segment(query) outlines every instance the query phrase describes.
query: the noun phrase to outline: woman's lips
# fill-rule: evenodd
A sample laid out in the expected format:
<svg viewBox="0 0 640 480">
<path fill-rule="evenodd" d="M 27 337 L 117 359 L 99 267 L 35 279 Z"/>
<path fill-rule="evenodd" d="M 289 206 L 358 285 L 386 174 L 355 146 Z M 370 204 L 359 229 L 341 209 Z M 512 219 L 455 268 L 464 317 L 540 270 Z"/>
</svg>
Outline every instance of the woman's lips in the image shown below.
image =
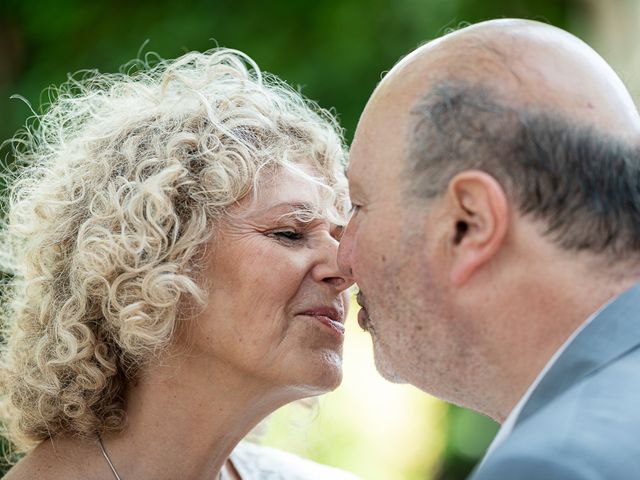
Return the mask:
<svg viewBox="0 0 640 480">
<path fill-rule="evenodd" d="M 318 321 L 340 335 L 341 336 L 345 334 L 344 319 L 344 315 L 338 309 L 331 307 L 316 307 L 302 312 L 302 315 L 311 317 Z"/>
<path fill-rule="evenodd" d="M 325 325 L 335 331 L 341 335 L 344 335 L 345 331 L 345 328 L 343 324 L 325 316 L 320 315 L 318 316 L 312 316 L 316 319 L 321 323 Z"/>
</svg>

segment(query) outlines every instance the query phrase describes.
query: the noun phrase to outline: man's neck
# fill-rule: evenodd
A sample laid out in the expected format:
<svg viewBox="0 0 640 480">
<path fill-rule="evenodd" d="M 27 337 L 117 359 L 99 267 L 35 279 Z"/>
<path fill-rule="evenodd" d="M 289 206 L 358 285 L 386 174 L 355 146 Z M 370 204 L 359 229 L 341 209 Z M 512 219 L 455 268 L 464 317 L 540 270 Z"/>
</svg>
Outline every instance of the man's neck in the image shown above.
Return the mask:
<svg viewBox="0 0 640 480">
<path fill-rule="evenodd" d="M 524 301 L 518 313 L 511 311 L 511 318 L 504 321 L 517 323 L 505 332 L 511 338 L 504 338 L 503 344 L 509 346 L 498 353 L 499 357 L 497 365 L 502 365 L 501 374 L 503 393 L 501 403 L 493 415 L 498 421 L 503 422 L 553 357 L 582 325 L 604 305 L 640 281 L 640 277 L 618 277 L 612 276 L 605 280 L 594 275 L 591 279 L 586 272 L 571 280 L 568 274 L 549 278 L 545 283 L 541 278 L 536 289 L 533 284 L 528 291 L 536 292 Z"/>
</svg>

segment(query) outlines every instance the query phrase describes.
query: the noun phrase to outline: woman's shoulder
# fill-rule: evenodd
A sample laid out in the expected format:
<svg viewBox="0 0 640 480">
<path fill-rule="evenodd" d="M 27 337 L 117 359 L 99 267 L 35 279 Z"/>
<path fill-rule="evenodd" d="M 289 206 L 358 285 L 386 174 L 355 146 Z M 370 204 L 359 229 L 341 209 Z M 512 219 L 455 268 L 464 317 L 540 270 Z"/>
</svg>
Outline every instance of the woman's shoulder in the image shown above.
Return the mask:
<svg viewBox="0 0 640 480">
<path fill-rule="evenodd" d="M 4 476 L 0 475 L 3 480 L 57 480 L 62 479 L 69 480 L 95 478 L 95 466 L 101 460 L 94 450 L 96 446 L 89 442 L 75 441 L 70 438 L 62 436 L 56 438 L 55 443 L 50 439 L 44 440 L 32 450 L 21 458 Z"/>
<path fill-rule="evenodd" d="M 243 480 L 324 480 L 328 479 L 337 480 L 358 480 L 357 475 L 332 467 L 322 465 L 281 450 L 256 444 L 248 441 L 243 441 L 232 452 L 231 459 Z"/>
</svg>

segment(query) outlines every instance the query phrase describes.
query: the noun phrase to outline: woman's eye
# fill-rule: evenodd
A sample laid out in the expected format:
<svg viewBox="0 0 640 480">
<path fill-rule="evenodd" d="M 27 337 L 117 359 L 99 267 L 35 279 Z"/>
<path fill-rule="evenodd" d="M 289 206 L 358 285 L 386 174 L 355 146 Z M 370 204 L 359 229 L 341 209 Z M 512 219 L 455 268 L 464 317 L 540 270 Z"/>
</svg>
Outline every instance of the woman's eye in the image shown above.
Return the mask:
<svg viewBox="0 0 640 480">
<path fill-rule="evenodd" d="M 300 232 L 292 230 L 286 230 L 282 231 L 272 232 L 272 235 L 279 239 L 289 241 L 297 241 L 303 239 L 304 235 Z"/>
<path fill-rule="evenodd" d="M 340 241 L 343 235 L 345 228 L 344 226 L 338 225 L 339 226 L 335 226 L 332 232 L 332 237 L 337 240 Z"/>
<path fill-rule="evenodd" d="M 348 218 L 349 218 L 353 217 L 359 210 L 360 209 L 360 205 L 354 204 L 352 204 L 350 211 L 349 209 Z"/>
</svg>

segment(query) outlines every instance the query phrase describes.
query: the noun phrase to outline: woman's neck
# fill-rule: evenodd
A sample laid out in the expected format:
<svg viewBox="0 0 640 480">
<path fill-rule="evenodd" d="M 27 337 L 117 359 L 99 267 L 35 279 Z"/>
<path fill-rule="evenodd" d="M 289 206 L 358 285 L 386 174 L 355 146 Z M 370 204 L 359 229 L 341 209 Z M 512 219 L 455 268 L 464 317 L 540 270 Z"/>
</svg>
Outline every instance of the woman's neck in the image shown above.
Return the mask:
<svg viewBox="0 0 640 480">
<path fill-rule="evenodd" d="M 127 419 L 125 429 L 121 433 L 104 437 L 105 448 L 122 478 L 151 479 L 165 479 L 183 478 L 193 480 L 214 479 L 237 443 L 264 418 L 281 406 L 298 398 L 292 390 L 278 388 L 224 365 L 218 365 L 209 357 L 171 357 L 162 365 L 149 370 L 134 384 L 130 386 L 126 402 Z"/>
</svg>

